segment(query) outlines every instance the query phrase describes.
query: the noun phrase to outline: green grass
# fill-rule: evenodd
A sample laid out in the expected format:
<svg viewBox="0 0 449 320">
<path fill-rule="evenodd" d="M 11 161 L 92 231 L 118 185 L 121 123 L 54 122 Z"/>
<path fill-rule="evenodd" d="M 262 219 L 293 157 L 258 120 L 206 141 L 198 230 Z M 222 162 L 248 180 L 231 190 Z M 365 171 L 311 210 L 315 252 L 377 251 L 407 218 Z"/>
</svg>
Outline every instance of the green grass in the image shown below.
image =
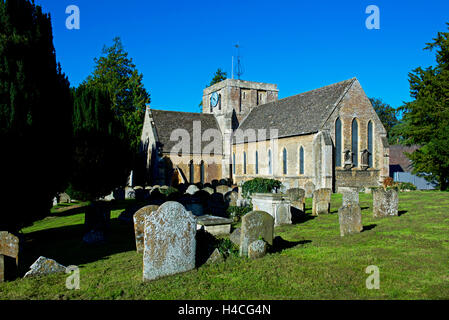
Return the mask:
<svg viewBox="0 0 449 320">
<path fill-rule="evenodd" d="M 142 282 L 142 255 L 135 252 L 133 227 L 122 223 L 116 219 L 126 204 L 113 210 L 111 225 L 112 233 L 109 244 L 90 247 L 82 243 L 84 215 L 81 208 L 74 208 L 54 213 L 55 217 L 46 218 L 23 230 L 26 237 L 25 249 L 28 257 L 24 264 L 28 267 L 40 254 L 66 265 L 79 265 L 81 280 L 79 291 L 65 289 L 65 273 L 30 279 L 19 279 L 10 282 L 0 283 L 0 299 L 449 299 L 449 194 L 435 191 L 429 192 L 415 191 L 400 193 L 399 217 L 376 219 L 372 218 L 372 195 L 360 194 L 363 226 L 367 229 L 359 234 L 340 238 L 337 211 L 341 203 L 341 195 L 332 195 L 332 214 L 314 218 L 310 216 L 311 200 L 307 200 L 307 216 L 297 224 L 277 227 L 274 234 L 285 239 L 284 249 L 258 260 L 231 257 L 222 264 L 202 266 L 195 270 L 146 283 Z M 368 290 L 364 284 L 369 275 L 364 272 L 368 265 L 377 265 L 380 271 L 380 290 Z"/>
</svg>

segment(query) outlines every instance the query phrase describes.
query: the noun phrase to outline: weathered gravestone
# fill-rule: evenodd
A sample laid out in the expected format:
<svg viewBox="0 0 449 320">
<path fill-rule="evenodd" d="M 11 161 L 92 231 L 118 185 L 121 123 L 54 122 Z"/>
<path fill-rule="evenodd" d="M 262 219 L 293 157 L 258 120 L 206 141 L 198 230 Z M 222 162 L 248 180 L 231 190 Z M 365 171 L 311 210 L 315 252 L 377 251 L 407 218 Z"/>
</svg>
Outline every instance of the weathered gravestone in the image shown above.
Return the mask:
<svg viewBox="0 0 449 320">
<path fill-rule="evenodd" d="M 220 185 L 216 187 L 216 193 L 219 193 L 223 195 L 223 196 L 227 193 L 233 190 L 229 187 L 225 185 Z"/>
<path fill-rule="evenodd" d="M 239 199 L 238 192 L 232 191 L 225 193 L 225 201 L 228 205 L 229 206 L 237 206 L 237 200 Z"/>
<path fill-rule="evenodd" d="M 154 211 L 155 211 L 160 207 L 156 205 L 149 205 L 139 209 L 133 216 L 135 236 L 136 245 L 136 249 L 138 253 L 143 253 L 144 249 L 144 231 L 145 217 L 149 215 Z"/>
<path fill-rule="evenodd" d="M 230 238 L 231 242 L 235 244 L 236 245 L 240 245 L 240 238 L 241 230 L 242 229 L 238 228 L 231 233 Z"/>
<path fill-rule="evenodd" d="M 187 188 L 186 192 L 187 194 L 194 195 L 196 192 L 200 190 L 196 185 L 191 185 Z"/>
<path fill-rule="evenodd" d="M 46 257 L 41 256 L 30 266 L 30 270 L 24 275 L 24 278 L 47 275 L 55 273 L 62 273 L 66 271 L 66 267 L 56 262 L 55 260 L 46 258 Z"/>
<path fill-rule="evenodd" d="M 252 205 L 254 210 L 263 211 L 268 213 L 274 217 L 276 226 L 286 224 L 292 224 L 291 207 L 291 202 L 289 198 L 285 195 L 277 193 L 254 193 L 251 197 Z"/>
<path fill-rule="evenodd" d="M 267 249 L 267 245 L 265 241 L 261 240 L 256 240 L 251 243 L 248 248 L 248 258 L 252 259 L 256 259 L 261 258 L 264 256 L 265 256 Z"/>
<path fill-rule="evenodd" d="M 286 193 L 291 202 L 291 206 L 292 206 L 304 212 L 305 210 L 305 190 L 300 188 L 293 188 L 287 190 Z"/>
<path fill-rule="evenodd" d="M 83 241 L 90 244 L 102 242 L 106 240 L 106 234 L 108 233 L 110 222 L 111 211 L 109 207 L 103 203 L 94 203 L 86 207 L 85 218 L 85 228 L 87 232 L 83 238 Z"/>
<path fill-rule="evenodd" d="M 305 191 L 305 196 L 306 198 L 310 198 L 313 197 L 313 193 L 315 189 L 315 187 L 314 183 L 309 181 L 309 182 L 306 183 L 304 187 Z"/>
<path fill-rule="evenodd" d="M 8 275 L 10 270 L 5 270 L 8 265 L 5 261 L 5 257 L 12 258 L 16 260 L 16 272 L 18 265 L 19 243 L 19 238 L 11 234 L 6 231 L 0 231 L 0 282 L 3 282 Z"/>
<path fill-rule="evenodd" d="M 240 233 L 240 256 L 248 256 L 248 248 L 251 243 L 261 238 L 271 245 L 273 244 L 274 228 L 274 219 L 269 213 L 262 211 L 252 211 L 242 217 L 242 221 Z"/>
<path fill-rule="evenodd" d="M 376 218 L 392 216 L 398 216 L 398 193 L 395 189 L 390 189 L 386 191 L 382 188 L 373 189 L 373 216 Z"/>
<path fill-rule="evenodd" d="M 183 205 L 177 202 L 168 201 L 161 205 L 158 210 L 145 217 L 144 236 L 143 275 L 143 280 L 151 280 L 170 275 L 188 271 L 195 268 L 196 242 L 196 220 L 194 216 L 185 209 Z"/>
<path fill-rule="evenodd" d="M 214 190 L 210 187 L 206 187 L 202 189 L 204 191 L 210 194 L 213 194 L 214 192 Z"/>
<path fill-rule="evenodd" d="M 208 214 L 216 216 L 225 216 L 227 207 L 228 207 L 224 200 L 223 194 L 219 193 L 213 193 L 208 200 L 207 206 L 208 210 Z"/>
<path fill-rule="evenodd" d="M 71 203 L 71 199 L 69 195 L 66 193 L 62 193 L 60 194 L 59 195 L 59 203 Z"/>
<path fill-rule="evenodd" d="M 363 230 L 362 222 L 361 209 L 359 205 L 354 203 L 350 203 L 341 207 L 338 211 L 339 220 L 340 228 L 340 235 L 343 236 L 350 234 L 358 233 Z"/>
<path fill-rule="evenodd" d="M 313 194 L 312 215 L 316 216 L 322 214 L 326 214 L 330 212 L 330 205 L 332 190 L 328 188 L 321 188 L 323 189 L 318 189 L 313 192 Z"/>
<path fill-rule="evenodd" d="M 125 190 L 125 199 L 135 199 L 136 197 L 136 193 L 134 189 L 130 187 L 126 187 Z"/>
<path fill-rule="evenodd" d="M 359 189 L 356 187 L 339 187 L 338 190 L 342 195 L 342 206 L 349 204 L 359 205 Z"/>
</svg>

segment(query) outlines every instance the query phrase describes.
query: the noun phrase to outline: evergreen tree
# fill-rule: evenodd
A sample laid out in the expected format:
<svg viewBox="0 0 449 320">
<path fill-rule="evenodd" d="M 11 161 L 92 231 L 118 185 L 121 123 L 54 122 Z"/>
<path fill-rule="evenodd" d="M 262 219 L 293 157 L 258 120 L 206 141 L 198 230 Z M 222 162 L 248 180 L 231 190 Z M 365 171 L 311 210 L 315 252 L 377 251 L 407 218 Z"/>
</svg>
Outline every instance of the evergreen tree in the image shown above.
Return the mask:
<svg viewBox="0 0 449 320">
<path fill-rule="evenodd" d="M 74 100 L 73 113 L 73 159 L 72 172 L 68 193 L 77 199 L 93 201 L 110 193 L 114 188 L 122 186 L 126 183 L 127 175 L 130 168 L 131 152 L 128 142 L 127 131 L 123 119 L 117 116 L 111 108 L 113 103 L 108 91 L 104 89 L 83 85 L 73 91 Z"/>
<path fill-rule="evenodd" d="M 2 181 L 0 189 L 1 202 L 4 207 L 9 204 L 12 208 L 0 211 L 0 230 L 16 231 L 35 220 L 43 217 L 49 213 L 53 198 L 57 192 L 65 189 L 70 168 L 65 167 L 70 160 L 71 130 L 71 98 L 68 80 L 57 63 L 54 50 L 50 15 L 42 13 L 42 8 L 27 0 L 0 0 L 0 143 L 2 151 L 0 166 Z"/>
<path fill-rule="evenodd" d="M 206 88 L 211 86 L 222 81 L 227 79 L 227 73 L 225 72 L 220 68 L 218 68 L 213 77 L 211 81 L 207 86 L 206 84 Z M 199 104 L 200 112 L 202 112 L 202 108 L 203 104 L 202 102 Z"/>
<path fill-rule="evenodd" d="M 413 164 L 413 172 L 425 177 L 428 181 L 437 181 L 441 190 L 447 190 L 449 183 L 449 71 L 449 32 L 439 32 L 436 38 L 426 45 L 425 50 L 436 50 L 436 66 L 424 69 L 419 67 L 409 73 L 409 79 L 411 95 L 414 100 L 404 105 L 401 109 L 404 113 L 403 122 L 400 132 L 404 139 L 404 143 L 408 145 L 415 144 L 421 146 L 418 150 L 408 155 Z"/>
<path fill-rule="evenodd" d="M 394 127 L 400 123 L 397 117 L 397 110 L 396 110 L 388 104 L 383 102 L 381 99 L 375 98 L 370 98 L 370 101 L 374 109 L 379 117 L 387 132 L 387 136 L 391 145 L 397 143 L 398 139 L 397 135 L 395 133 Z"/>
</svg>

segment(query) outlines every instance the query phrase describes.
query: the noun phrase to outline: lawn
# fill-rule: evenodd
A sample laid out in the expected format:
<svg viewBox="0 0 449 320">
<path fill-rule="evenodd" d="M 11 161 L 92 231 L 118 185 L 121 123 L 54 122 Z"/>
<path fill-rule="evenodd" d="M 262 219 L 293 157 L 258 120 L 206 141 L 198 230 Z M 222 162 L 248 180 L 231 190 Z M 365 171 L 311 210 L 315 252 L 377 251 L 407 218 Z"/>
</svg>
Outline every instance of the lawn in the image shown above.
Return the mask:
<svg viewBox="0 0 449 320">
<path fill-rule="evenodd" d="M 376 219 L 372 218 L 372 195 L 360 193 L 360 202 L 365 230 L 359 234 L 340 238 L 337 211 L 341 203 L 341 195 L 333 194 L 331 214 L 315 217 L 310 216 L 311 200 L 307 200 L 307 215 L 295 224 L 275 228 L 275 235 L 282 237 L 284 245 L 282 249 L 259 260 L 232 257 L 220 264 L 202 266 L 195 270 L 146 283 L 142 282 L 142 255 L 135 252 L 133 226 L 116 219 L 127 203 L 113 209 L 111 226 L 112 234 L 107 245 L 89 246 L 82 243 L 84 215 L 82 207 L 53 210 L 53 216 L 37 222 L 32 226 L 22 230 L 26 240 L 25 248 L 27 257 L 22 261 L 27 267 L 41 255 L 54 259 L 64 265 L 78 265 L 80 269 L 80 290 L 65 289 L 66 273 L 0 283 L 0 299 L 449 299 L 449 193 L 433 191 L 400 192 L 399 217 Z M 371 265 L 377 266 L 380 271 L 380 290 L 368 290 L 365 285 L 368 275 L 364 270 Z"/>
</svg>

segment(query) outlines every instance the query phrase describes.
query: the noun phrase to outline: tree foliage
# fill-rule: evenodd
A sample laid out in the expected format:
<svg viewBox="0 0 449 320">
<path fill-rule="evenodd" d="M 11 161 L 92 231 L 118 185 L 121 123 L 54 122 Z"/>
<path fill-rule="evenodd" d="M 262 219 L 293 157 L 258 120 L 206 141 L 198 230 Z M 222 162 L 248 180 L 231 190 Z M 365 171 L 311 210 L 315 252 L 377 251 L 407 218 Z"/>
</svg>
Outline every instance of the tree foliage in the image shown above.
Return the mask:
<svg viewBox="0 0 449 320">
<path fill-rule="evenodd" d="M 436 50 L 436 66 L 424 69 L 419 67 L 409 73 L 409 79 L 411 96 L 414 100 L 404 105 L 401 109 L 404 113 L 401 134 L 404 138 L 404 143 L 408 145 L 420 145 L 419 149 L 408 155 L 413 164 L 413 172 L 424 177 L 429 181 L 437 181 L 441 190 L 446 190 L 449 185 L 449 73 L 449 32 L 439 32 L 436 38 L 426 46 L 424 50 Z"/>
<path fill-rule="evenodd" d="M 131 152 L 128 142 L 128 135 L 123 119 L 117 116 L 111 108 L 112 102 L 108 91 L 99 88 L 82 85 L 72 92 L 74 96 L 73 127 L 73 158 L 72 173 L 68 193 L 76 199 L 93 201 L 108 194 L 115 188 L 125 185 L 127 177 L 131 164 Z"/>
<path fill-rule="evenodd" d="M 71 133 L 71 103 L 70 87 L 67 77 L 63 74 L 60 66 L 56 61 L 50 16 L 42 12 L 42 8 L 27 0 L 1 0 L 0 5 L 0 143 L 2 150 L 0 164 L 2 181 L 0 191 L 3 206 L 11 204 L 11 209 L 1 211 L 0 230 L 18 231 L 22 227 L 48 214 L 55 193 L 65 188 L 69 170 L 66 166 L 70 158 Z"/>
<path fill-rule="evenodd" d="M 137 69 L 132 59 L 128 57 L 128 53 L 124 49 L 120 37 L 113 38 L 113 45 L 109 47 L 104 46 L 101 57 L 94 60 L 95 64 L 95 69 L 85 82 L 89 86 L 107 90 L 112 98 L 112 109 L 116 116 L 123 118 L 126 127 L 130 138 L 130 144 L 135 153 L 139 152 L 140 140 L 146 107 L 150 102 L 150 96 L 142 84 L 143 76 Z"/>
<path fill-rule="evenodd" d="M 370 101 L 374 109 L 379 117 L 387 132 L 387 136 L 390 144 L 396 144 L 399 138 L 396 133 L 395 128 L 400 122 L 397 117 L 397 110 L 388 104 L 377 98 L 370 98 Z"/>
<path fill-rule="evenodd" d="M 208 85 L 205 86 L 206 88 L 211 86 L 222 81 L 227 79 L 227 73 L 225 72 L 220 68 L 219 67 L 215 73 L 214 73 L 213 77 Z M 202 112 L 203 101 L 199 104 L 200 112 Z"/>
</svg>

